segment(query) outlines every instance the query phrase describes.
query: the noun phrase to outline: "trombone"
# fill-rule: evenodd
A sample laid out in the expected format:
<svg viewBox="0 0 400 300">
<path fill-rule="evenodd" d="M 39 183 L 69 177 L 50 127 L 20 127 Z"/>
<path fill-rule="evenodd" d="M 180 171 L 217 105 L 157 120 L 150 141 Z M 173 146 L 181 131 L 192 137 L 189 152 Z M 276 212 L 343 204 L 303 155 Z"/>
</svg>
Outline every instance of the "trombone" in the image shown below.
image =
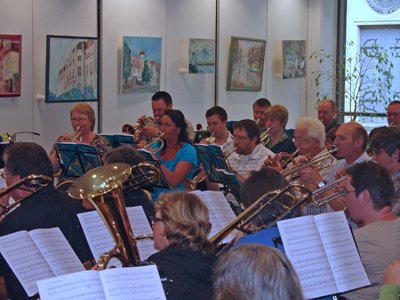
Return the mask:
<svg viewBox="0 0 400 300">
<path fill-rule="evenodd" d="M 37 193 L 41 190 L 46 187 L 53 182 L 53 179 L 44 175 L 40 175 L 32 174 L 21 179 L 15 183 L 9 186 L 4 190 L 0 192 L 0 198 L 11 192 L 16 189 L 22 189 L 33 193 L 18 200 L 11 204 L 5 205 L 0 204 L 1 211 L 0 214 L 0 218 L 7 216 L 12 210 L 18 206 L 24 201 L 31 196 Z M 36 189 L 32 190 L 28 188 L 23 188 L 23 186 L 27 186 Z"/>
</svg>

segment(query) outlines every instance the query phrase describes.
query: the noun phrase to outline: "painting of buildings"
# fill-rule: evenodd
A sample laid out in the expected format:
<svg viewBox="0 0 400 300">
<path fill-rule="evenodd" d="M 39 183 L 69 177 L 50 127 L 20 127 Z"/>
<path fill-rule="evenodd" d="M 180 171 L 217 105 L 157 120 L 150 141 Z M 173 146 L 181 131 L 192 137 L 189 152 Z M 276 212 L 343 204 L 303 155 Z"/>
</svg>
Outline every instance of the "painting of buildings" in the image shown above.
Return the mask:
<svg viewBox="0 0 400 300">
<path fill-rule="evenodd" d="M 138 93 L 154 93 L 160 89 L 161 56 L 162 39 L 155 37 L 134 37 L 124 36 L 123 39 L 122 72 L 122 86 L 121 90 L 123 94 Z"/>
<path fill-rule="evenodd" d="M 211 39 L 189 39 L 189 73 L 215 73 L 215 40 Z"/>
<path fill-rule="evenodd" d="M 20 96 L 21 84 L 21 41 L 22 39 L 21 35 L 0 35 L 0 96 L 7 97 Z"/>
<path fill-rule="evenodd" d="M 98 43 L 96 38 L 90 38 L 55 36 L 47 36 L 46 85 L 46 102 L 60 102 L 83 101 L 97 101 L 98 75 L 97 77 L 98 63 Z"/>
<path fill-rule="evenodd" d="M 306 76 L 306 40 L 282 40 L 283 74 L 283 79 L 302 78 Z"/>
</svg>

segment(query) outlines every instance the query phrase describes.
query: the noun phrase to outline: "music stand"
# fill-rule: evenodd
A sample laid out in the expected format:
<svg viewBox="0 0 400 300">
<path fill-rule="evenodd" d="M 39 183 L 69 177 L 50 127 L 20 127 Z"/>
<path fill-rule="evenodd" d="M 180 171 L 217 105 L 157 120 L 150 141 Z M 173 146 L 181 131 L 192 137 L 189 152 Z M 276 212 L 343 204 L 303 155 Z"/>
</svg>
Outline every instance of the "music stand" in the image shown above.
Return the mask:
<svg viewBox="0 0 400 300">
<path fill-rule="evenodd" d="M 90 145 L 73 143 L 56 143 L 56 150 L 57 156 L 59 160 L 62 171 L 63 177 L 79 177 L 88 171 L 103 165 L 101 156 L 95 147 Z"/>
<path fill-rule="evenodd" d="M 108 139 L 112 147 L 113 148 L 115 148 L 124 145 L 134 146 L 135 144 L 133 135 L 127 134 L 101 134 L 101 136 L 103 136 Z"/>
<path fill-rule="evenodd" d="M 166 179 L 160 167 L 160 161 L 154 159 L 152 153 L 149 151 L 145 149 L 138 149 L 138 150 L 145 158 L 147 162 L 152 164 L 159 170 L 160 174 L 158 182 L 155 185 L 154 183 L 154 187 L 162 188 L 166 189 L 170 189 L 171 188 L 168 184 Z"/>
<path fill-rule="evenodd" d="M 239 180 L 235 174 L 229 172 L 224 169 L 215 169 L 211 172 L 216 172 L 220 178 L 222 182 L 221 182 L 227 190 L 227 192 L 232 194 L 238 203 L 241 203 L 240 198 L 240 194 L 241 184 Z"/>
</svg>

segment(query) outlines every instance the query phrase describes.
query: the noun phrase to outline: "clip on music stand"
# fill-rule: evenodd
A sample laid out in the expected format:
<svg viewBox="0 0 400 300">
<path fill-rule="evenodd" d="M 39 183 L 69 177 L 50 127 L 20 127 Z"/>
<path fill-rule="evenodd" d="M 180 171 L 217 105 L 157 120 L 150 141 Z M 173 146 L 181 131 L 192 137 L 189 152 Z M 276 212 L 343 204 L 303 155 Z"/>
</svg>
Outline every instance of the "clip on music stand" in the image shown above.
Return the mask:
<svg viewBox="0 0 400 300">
<path fill-rule="evenodd" d="M 56 151 L 60 164 L 62 171 L 64 177 L 79 177 L 88 171 L 95 168 L 102 166 L 103 164 L 101 156 L 95 147 L 90 145 L 73 143 L 56 143 Z"/>
<path fill-rule="evenodd" d="M 158 182 L 155 185 L 154 183 L 154 187 L 162 188 L 166 189 L 170 189 L 171 188 L 168 184 L 166 179 L 160 167 L 160 161 L 154 159 L 152 153 L 149 151 L 145 149 L 138 149 L 138 150 L 145 158 L 147 162 L 152 164 L 158 169 L 160 174 Z"/>
<path fill-rule="evenodd" d="M 134 136 L 129 134 L 102 134 L 100 135 L 106 138 L 107 138 L 113 148 L 115 148 L 124 145 L 128 145 L 133 146 L 135 145 Z"/>
</svg>

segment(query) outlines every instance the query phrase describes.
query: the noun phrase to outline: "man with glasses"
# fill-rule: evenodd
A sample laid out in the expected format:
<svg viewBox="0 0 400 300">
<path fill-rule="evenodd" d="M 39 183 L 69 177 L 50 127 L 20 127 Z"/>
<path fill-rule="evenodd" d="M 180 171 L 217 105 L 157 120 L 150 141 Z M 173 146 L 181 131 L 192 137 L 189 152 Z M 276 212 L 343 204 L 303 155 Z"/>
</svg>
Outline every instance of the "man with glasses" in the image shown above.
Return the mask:
<svg viewBox="0 0 400 300">
<path fill-rule="evenodd" d="M 395 190 L 395 196 L 392 200 L 392 205 L 393 211 L 396 215 L 400 215 L 400 132 L 397 128 L 393 127 L 381 127 L 376 134 L 373 135 L 370 142 L 370 146 L 372 153 L 372 159 L 381 165 L 386 168 L 391 175 L 394 182 Z"/>
<path fill-rule="evenodd" d="M 345 186 L 346 192 L 344 200 L 349 212 L 351 220 L 357 224 L 359 228 L 353 230 L 353 233 L 361 259 L 371 285 L 343 294 L 347 299 L 378 299 L 379 289 L 382 284 L 384 271 L 391 262 L 400 257 L 400 218 L 395 215 L 392 211 L 391 204 L 391 200 L 394 195 L 394 189 L 393 182 L 389 173 L 384 167 L 371 161 L 353 165 L 345 171 L 348 176 Z"/>
<path fill-rule="evenodd" d="M 400 100 L 397 100 L 390 102 L 387 108 L 387 118 L 388 124 L 389 126 L 393 126 L 399 128 L 400 128 Z"/>
<path fill-rule="evenodd" d="M 255 122 L 248 119 L 237 122 L 234 126 L 234 145 L 235 151 L 228 158 L 229 165 L 237 175 L 239 180 L 242 182 L 249 176 L 251 172 L 260 170 L 263 165 L 264 161 L 270 157 L 276 156 L 273 152 L 260 143 L 260 132 Z"/>
</svg>

